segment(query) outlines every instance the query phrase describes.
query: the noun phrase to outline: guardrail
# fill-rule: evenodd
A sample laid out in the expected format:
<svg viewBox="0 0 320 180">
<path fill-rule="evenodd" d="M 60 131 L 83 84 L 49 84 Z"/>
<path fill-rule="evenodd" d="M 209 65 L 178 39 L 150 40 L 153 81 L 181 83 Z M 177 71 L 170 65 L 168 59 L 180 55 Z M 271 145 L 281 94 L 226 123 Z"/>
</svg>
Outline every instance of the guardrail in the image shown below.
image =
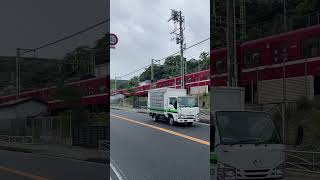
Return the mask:
<svg viewBox="0 0 320 180">
<path fill-rule="evenodd" d="M 285 166 L 287 170 L 288 170 L 313 173 L 320 174 L 320 152 L 303 151 L 289 150 L 285 150 Z"/>
<path fill-rule="evenodd" d="M 4 135 L 0 135 L 0 143 L 16 143 L 29 144 L 33 144 L 34 140 L 33 142 L 33 137 L 31 136 L 12 136 Z"/>
<path fill-rule="evenodd" d="M 99 140 L 99 149 L 102 150 L 106 151 L 110 151 L 110 141 L 104 140 Z"/>
</svg>

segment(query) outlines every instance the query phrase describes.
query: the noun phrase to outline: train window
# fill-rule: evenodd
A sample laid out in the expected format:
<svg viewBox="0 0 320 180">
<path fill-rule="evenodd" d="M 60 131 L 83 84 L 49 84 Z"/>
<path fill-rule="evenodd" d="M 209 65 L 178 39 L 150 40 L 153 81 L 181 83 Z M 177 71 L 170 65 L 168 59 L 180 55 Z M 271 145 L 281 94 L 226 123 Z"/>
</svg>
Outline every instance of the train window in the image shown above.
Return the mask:
<svg viewBox="0 0 320 180">
<path fill-rule="evenodd" d="M 216 69 L 217 73 L 225 73 L 227 69 L 226 61 L 222 60 L 217 60 L 216 63 Z"/>
<path fill-rule="evenodd" d="M 302 51 L 303 57 L 306 57 L 307 58 L 320 56 L 320 38 L 318 37 L 314 38 L 311 38 L 306 40 L 302 42 Z"/>
<path fill-rule="evenodd" d="M 187 83 L 188 83 L 192 82 L 192 78 L 190 77 L 187 78 Z"/>
<path fill-rule="evenodd" d="M 245 55 L 244 62 L 244 66 L 247 67 L 252 67 L 256 66 L 260 64 L 261 55 L 259 51 L 255 51 L 253 52 L 247 52 Z"/>
<path fill-rule="evenodd" d="M 106 91 L 105 86 L 100 86 L 99 89 L 99 93 L 104 93 Z"/>
<path fill-rule="evenodd" d="M 285 44 L 284 46 L 276 47 L 274 47 L 272 48 L 273 52 L 273 63 L 279 63 L 283 62 L 288 61 L 288 48 Z"/>
</svg>

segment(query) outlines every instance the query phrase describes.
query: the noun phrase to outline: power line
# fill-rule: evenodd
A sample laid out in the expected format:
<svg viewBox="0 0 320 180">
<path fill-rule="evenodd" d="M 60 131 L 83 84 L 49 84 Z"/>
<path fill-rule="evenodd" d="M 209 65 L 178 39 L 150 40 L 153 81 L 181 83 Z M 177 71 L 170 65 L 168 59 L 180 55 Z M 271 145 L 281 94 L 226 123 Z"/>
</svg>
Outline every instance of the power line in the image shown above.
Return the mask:
<svg viewBox="0 0 320 180">
<path fill-rule="evenodd" d="M 146 66 L 145 66 L 132 72 L 131 72 L 119 77 L 119 78 L 123 78 L 124 77 L 132 74 L 141 70 L 149 67 L 150 66 L 152 65 L 148 65 Z"/>
<path fill-rule="evenodd" d="M 130 75 L 146 68 L 150 67 L 151 65 L 152 64 L 148 65 L 133 71 L 124 75 L 119 77 L 120 78 L 122 78 L 126 76 Z M 211 39 L 209 38 L 207 38 L 194 44 L 184 49 L 186 50 L 196 46 L 205 42 Z M 160 61 L 164 60 L 169 57 L 171 57 L 175 55 L 180 53 L 180 51 L 178 51 L 170 55 L 160 59 L 159 59 L 155 61 Z"/>
<path fill-rule="evenodd" d="M 204 53 L 209 53 L 211 51 L 209 50 L 205 50 L 207 51 L 203 51 L 197 52 L 197 53 L 187 57 L 189 59 L 197 55 L 199 55 L 200 57 L 201 53 L 206 52 Z"/>
<path fill-rule="evenodd" d="M 21 55 L 25 54 L 27 53 L 36 51 L 41 49 L 52 45 L 73 37 L 83 33 L 92 29 L 106 23 L 110 21 L 110 19 L 105 19 L 107 20 L 104 20 L 96 24 L 86 28 L 73 34 L 67 36 L 52 42 L 46 44 L 36 48 L 29 50 L 26 51 L 22 53 L 19 54 Z"/>
<path fill-rule="evenodd" d="M 207 38 L 194 44 L 184 49 L 186 50 L 196 46 L 205 42 L 211 39 L 209 38 Z M 173 56 L 180 53 L 180 51 L 178 51 L 170 55 L 165 57 L 158 60 L 155 61 L 162 61 L 169 57 Z"/>
</svg>

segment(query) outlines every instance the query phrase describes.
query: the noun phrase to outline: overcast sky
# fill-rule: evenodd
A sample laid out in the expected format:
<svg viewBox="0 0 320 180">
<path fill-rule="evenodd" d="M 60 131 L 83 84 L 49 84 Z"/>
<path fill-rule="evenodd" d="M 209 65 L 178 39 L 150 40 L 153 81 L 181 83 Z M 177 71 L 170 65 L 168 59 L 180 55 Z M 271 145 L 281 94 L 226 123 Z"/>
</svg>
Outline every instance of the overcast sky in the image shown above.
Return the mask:
<svg viewBox="0 0 320 180">
<path fill-rule="evenodd" d="M 0 20 L 1 24 L 0 33 L 0 56 L 11 56 L 15 55 L 16 48 L 35 48 L 47 43 L 76 32 L 87 27 L 95 24 L 103 20 L 107 19 L 109 0 L 54 0 L 50 1 L 42 0 L 29 0 L 25 1 L 21 0 L 2 0 L 0 8 Z M 80 36 L 63 42 L 49 48 L 43 49 L 36 54 L 40 57 L 63 57 L 65 53 L 72 50 L 79 45 L 93 45 L 96 40 L 104 35 L 108 28 L 107 24 L 102 26 Z"/>
<path fill-rule="evenodd" d="M 201 0 L 197 1 L 193 0 L 163 0 L 159 1 L 141 0 L 111 0 L 111 20 L 110 24 L 111 32 L 116 34 L 119 39 L 116 49 L 111 49 L 111 78 L 118 77 L 138 69 L 151 63 L 151 59 L 160 59 L 178 51 L 179 51 L 179 46 L 175 42 L 170 40 L 173 36 L 169 33 L 173 28 L 172 22 L 168 22 L 171 13 L 170 9 L 181 10 L 185 18 L 185 38 L 187 47 L 195 43 L 210 37 L 210 0 Z M 185 56 L 187 59 L 199 57 L 200 52 L 205 51 L 209 51 L 210 41 L 206 41 L 205 43 L 185 51 Z M 122 78 L 123 79 L 128 79 L 143 72 L 142 70 L 138 72 Z"/>
</svg>

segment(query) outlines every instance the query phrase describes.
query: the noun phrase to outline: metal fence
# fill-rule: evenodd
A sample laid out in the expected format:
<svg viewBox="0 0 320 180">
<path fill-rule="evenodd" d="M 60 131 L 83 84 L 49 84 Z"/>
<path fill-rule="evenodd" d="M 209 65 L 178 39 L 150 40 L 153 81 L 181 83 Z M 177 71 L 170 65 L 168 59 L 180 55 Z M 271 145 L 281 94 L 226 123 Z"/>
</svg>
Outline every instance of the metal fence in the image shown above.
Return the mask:
<svg viewBox="0 0 320 180">
<path fill-rule="evenodd" d="M 2 120 L 2 125 L 0 128 L 0 135 L 2 142 L 25 142 L 45 144 L 71 144 L 71 118 L 67 116 L 55 116 L 51 117 L 33 117 L 13 119 L 6 119 Z"/>
<path fill-rule="evenodd" d="M 31 136 L 12 136 L 4 135 L 0 135 L 0 143 L 13 143 L 28 144 L 33 144 L 33 137 Z"/>
<path fill-rule="evenodd" d="M 304 172 L 320 174 L 320 152 L 304 151 L 289 150 L 285 150 L 285 166 L 287 170 Z"/>
<path fill-rule="evenodd" d="M 106 140 L 99 140 L 99 149 L 101 150 L 108 151 L 109 153 L 110 149 L 110 141 Z"/>
<path fill-rule="evenodd" d="M 72 144 L 76 146 L 79 146 L 91 148 L 99 148 L 101 141 L 105 143 L 101 145 L 105 145 L 108 142 L 110 141 L 110 127 L 108 126 L 91 126 L 89 127 L 85 127 L 73 128 L 72 140 Z"/>
</svg>

